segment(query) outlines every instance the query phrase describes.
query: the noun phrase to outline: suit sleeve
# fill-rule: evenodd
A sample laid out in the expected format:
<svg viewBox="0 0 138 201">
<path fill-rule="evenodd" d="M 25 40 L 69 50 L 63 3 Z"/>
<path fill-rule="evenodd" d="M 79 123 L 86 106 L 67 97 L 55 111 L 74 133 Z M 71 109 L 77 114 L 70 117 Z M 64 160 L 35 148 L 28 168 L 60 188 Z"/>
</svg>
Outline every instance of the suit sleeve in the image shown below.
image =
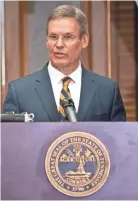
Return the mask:
<svg viewBox="0 0 138 201">
<path fill-rule="evenodd" d="M 16 113 L 20 113 L 19 105 L 17 96 L 15 87 L 13 83 L 9 83 L 8 88 L 8 92 L 6 97 L 5 100 L 3 107 L 3 111 L 4 113 L 7 112 L 14 111 Z"/>
<path fill-rule="evenodd" d="M 114 89 L 113 102 L 111 110 L 110 121 L 126 121 L 126 113 L 124 105 L 122 99 L 119 88 L 117 83 L 115 83 Z"/>
</svg>

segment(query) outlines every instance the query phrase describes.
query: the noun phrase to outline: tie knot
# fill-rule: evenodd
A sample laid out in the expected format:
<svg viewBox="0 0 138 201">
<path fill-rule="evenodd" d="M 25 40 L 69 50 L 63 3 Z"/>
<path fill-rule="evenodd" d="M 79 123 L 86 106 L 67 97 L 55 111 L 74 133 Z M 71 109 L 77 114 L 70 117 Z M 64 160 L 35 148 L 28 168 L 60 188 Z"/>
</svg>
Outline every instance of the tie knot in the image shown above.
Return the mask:
<svg viewBox="0 0 138 201">
<path fill-rule="evenodd" d="M 63 85 L 63 86 L 67 86 L 68 88 L 69 83 L 73 80 L 69 77 L 66 77 L 62 79 Z"/>
</svg>

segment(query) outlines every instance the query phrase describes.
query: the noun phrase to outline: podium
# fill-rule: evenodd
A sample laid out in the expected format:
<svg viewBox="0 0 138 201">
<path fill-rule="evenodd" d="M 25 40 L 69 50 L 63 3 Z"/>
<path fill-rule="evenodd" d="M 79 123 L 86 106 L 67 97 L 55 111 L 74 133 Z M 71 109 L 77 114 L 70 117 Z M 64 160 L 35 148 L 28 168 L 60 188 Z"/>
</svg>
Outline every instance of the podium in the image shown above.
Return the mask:
<svg viewBox="0 0 138 201">
<path fill-rule="evenodd" d="M 56 123 L 53 122 L 49 123 L 2 123 L 1 126 L 1 199 L 4 200 L 98 200 L 102 199 L 111 200 L 138 200 L 138 123 L 120 123 L 91 122 L 63 123 Z M 45 171 L 45 156 L 51 144 L 59 137 L 69 132 L 83 132 L 91 134 L 97 138 L 103 143 L 107 150 L 110 158 L 110 170 L 109 175 L 104 185 L 97 191 L 94 194 L 83 197 L 74 197 L 63 194 L 53 187 L 48 178 Z"/>
</svg>

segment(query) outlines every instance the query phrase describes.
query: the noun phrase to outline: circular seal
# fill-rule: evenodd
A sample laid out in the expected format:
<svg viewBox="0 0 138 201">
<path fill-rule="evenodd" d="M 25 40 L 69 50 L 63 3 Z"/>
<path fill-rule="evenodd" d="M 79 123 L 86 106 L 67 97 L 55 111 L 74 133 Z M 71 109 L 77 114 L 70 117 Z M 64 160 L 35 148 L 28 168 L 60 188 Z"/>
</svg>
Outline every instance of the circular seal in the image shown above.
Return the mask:
<svg viewBox="0 0 138 201">
<path fill-rule="evenodd" d="M 87 133 L 81 132 L 71 132 L 63 135 L 56 139 L 52 144 L 48 150 L 45 160 L 45 166 L 46 174 L 49 180 L 54 187 L 59 191 L 69 196 L 80 197 L 87 196 L 99 190 L 104 184 L 108 176 L 110 168 L 110 161 L 108 153 L 105 147 L 99 139 L 92 135 Z"/>
</svg>

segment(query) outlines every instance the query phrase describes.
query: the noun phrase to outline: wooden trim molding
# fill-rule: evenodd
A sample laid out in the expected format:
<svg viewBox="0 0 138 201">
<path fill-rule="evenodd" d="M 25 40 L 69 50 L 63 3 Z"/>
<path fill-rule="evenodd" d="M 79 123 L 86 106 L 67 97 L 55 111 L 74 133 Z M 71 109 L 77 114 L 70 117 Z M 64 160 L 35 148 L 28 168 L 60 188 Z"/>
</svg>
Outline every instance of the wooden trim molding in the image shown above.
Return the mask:
<svg viewBox="0 0 138 201">
<path fill-rule="evenodd" d="M 20 28 L 19 26 L 20 32 L 20 54 L 21 52 L 20 57 L 20 64 L 21 76 L 24 76 L 28 74 L 28 15 L 27 15 L 29 4 L 31 2 L 25 1 L 20 1 L 19 4 L 19 8 L 20 24 Z"/>
<path fill-rule="evenodd" d="M 109 0 L 105 1 L 106 8 L 105 12 L 106 10 L 106 39 L 107 55 L 107 76 L 110 78 L 112 78 L 112 72 L 111 57 L 111 2 L 112 1 Z"/>
<path fill-rule="evenodd" d="M 20 32 L 19 28 L 20 24 L 19 17 L 19 2 L 17 1 L 4 1 L 5 5 L 4 9 L 5 17 L 5 55 L 6 73 L 6 82 L 8 82 L 15 79 L 20 77 Z"/>
<path fill-rule="evenodd" d="M 2 36 L 3 32 L 2 34 L 3 24 L 3 8 L 2 1 L 0 1 L 0 76 L 1 90 L 1 94 L 3 93 L 2 80 L 3 79 L 2 74 Z M 1 110 L 1 103 L 0 105 L 0 112 Z M 2 100 L 2 96 L 1 95 L 1 100 Z"/>
<path fill-rule="evenodd" d="M 4 1 L 0 1 L 0 75 L 1 91 L 1 98 L 0 111 L 2 111 L 2 104 L 4 100 L 5 94 L 6 85 L 5 64 L 5 39 L 4 35 L 5 37 L 4 30 Z"/>
<path fill-rule="evenodd" d="M 136 119 L 138 122 L 138 3 L 137 5 L 135 1 L 135 7 L 134 5 L 135 11 L 135 60 L 136 66 L 135 64 L 136 70 L 136 86 L 135 86 L 137 90 L 136 91 Z"/>
<path fill-rule="evenodd" d="M 85 14 L 87 18 L 88 22 L 88 26 L 89 38 L 89 43 L 88 47 L 83 50 L 82 53 L 82 62 L 84 63 L 84 67 L 85 66 L 90 70 L 92 70 L 92 19 L 91 21 L 92 17 L 92 1 L 81 1 L 80 4 L 81 9 Z"/>
</svg>

